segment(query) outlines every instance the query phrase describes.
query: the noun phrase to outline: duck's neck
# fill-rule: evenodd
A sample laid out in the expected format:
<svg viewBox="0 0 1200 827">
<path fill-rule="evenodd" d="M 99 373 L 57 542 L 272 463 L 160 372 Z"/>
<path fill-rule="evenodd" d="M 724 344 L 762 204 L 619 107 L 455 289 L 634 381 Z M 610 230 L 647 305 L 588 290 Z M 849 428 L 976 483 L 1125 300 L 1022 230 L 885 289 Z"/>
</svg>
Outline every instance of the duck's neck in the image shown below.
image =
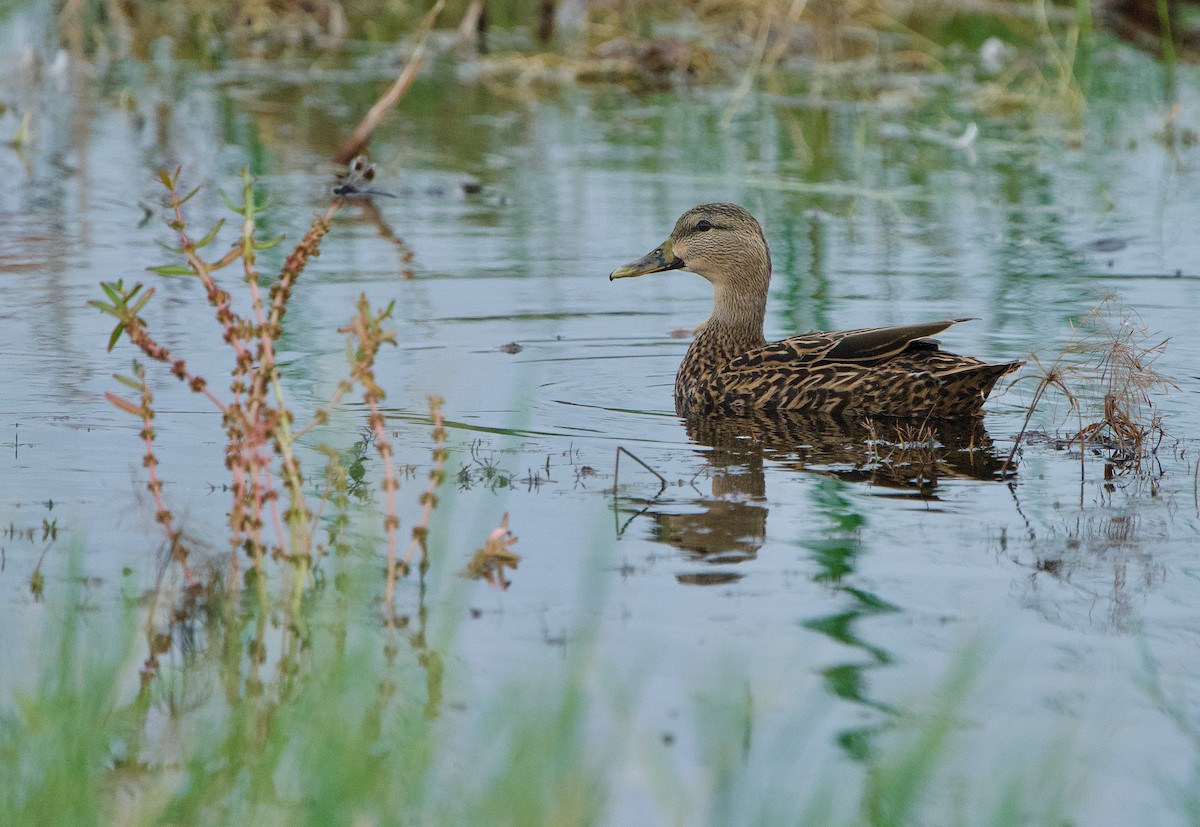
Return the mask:
<svg viewBox="0 0 1200 827">
<path fill-rule="evenodd" d="M 676 408 L 681 414 L 709 404 L 704 395 L 708 380 L 735 358 L 766 344 L 763 334 L 763 321 L 765 313 L 765 296 L 752 296 L 743 292 L 739 295 L 717 287 L 713 315 L 696 330 L 696 335 L 679 368 L 676 381 Z"/>
<path fill-rule="evenodd" d="M 766 285 L 769 275 L 769 268 L 762 278 L 762 285 L 752 287 L 746 284 L 730 285 L 722 281 L 714 281 L 714 303 L 712 316 L 696 330 L 696 335 L 680 369 L 681 376 L 699 377 L 718 370 L 733 359 L 765 344 L 763 331 L 766 303 Z"/>
<path fill-rule="evenodd" d="M 703 328 L 705 332 L 720 333 L 722 338 L 741 348 L 740 352 L 765 344 L 763 329 L 767 297 L 765 289 L 760 291 L 751 291 L 744 289 L 736 289 L 724 284 L 714 284 L 714 312 Z"/>
<path fill-rule="evenodd" d="M 693 263 L 691 268 L 711 282 L 714 292 L 713 314 L 696 335 L 707 334 L 718 337 L 728 346 L 738 349 L 734 356 L 764 344 L 763 328 L 771 270 L 769 248 L 756 224 L 752 232 L 747 230 L 741 243 L 718 253 L 709 252 L 703 260 Z"/>
</svg>

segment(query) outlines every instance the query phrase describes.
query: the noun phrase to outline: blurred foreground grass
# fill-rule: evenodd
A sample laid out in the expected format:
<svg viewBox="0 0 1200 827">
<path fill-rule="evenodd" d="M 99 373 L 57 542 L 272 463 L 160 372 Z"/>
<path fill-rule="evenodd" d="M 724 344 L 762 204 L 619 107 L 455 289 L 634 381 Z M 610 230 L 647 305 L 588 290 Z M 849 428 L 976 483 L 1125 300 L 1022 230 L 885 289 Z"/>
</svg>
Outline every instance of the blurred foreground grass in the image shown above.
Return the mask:
<svg viewBox="0 0 1200 827">
<path fill-rule="evenodd" d="M 1071 813 L 1086 791 L 1087 760 L 1054 736 L 987 757 L 970 753 L 971 699 L 988 669 L 986 644 L 971 642 L 930 687 L 914 687 L 881 738 L 859 761 L 830 763 L 828 746 L 813 740 L 824 710 L 820 699 L 789 698 L 782 711 L 734 670 L 695 690 L 686 723 L 698 746 L 698 766 L 681 766 L 669 740 L 638 727 L 637 680 L 599 662 L 585 634 L 573 639 L 560 666 L 541 674 L 519 673 L 464 697 L 455 685 L 453 632 L 439 648 L 426 642 L 425 627 L 437 625 L 424 613 L 394 631 L 348 628 L 343 609 L 351 584 L 316 590 L 304 610 L 313 629 L 262 618 L 250 603 L 235 608 L 212 605 L 195 616 L 192 643 L 150 683 L 136 681 L 137 601 L 104 610 L 69 599 L 35 646 L 46 655 L 30 690 L 0 707 L 0 823 L 14 825 L 310 825 L 465 824 L 574 825 L 607 823 L 672 824 L 918 824 L 1072 825 Z M 263 632 L 280 643 L 268 654 Z"/>
</svg>

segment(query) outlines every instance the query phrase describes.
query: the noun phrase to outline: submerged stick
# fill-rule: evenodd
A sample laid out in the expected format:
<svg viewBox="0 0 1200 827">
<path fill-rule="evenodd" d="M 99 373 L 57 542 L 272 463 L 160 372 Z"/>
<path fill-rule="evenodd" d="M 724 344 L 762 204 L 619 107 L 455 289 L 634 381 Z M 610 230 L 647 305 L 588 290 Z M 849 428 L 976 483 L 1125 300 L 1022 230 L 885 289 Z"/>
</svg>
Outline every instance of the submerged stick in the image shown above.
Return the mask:
<svg viewBox="0 0 1200 827">
<path fill-rule="evenodd" d="M 616 527 L 616 535 L 619 539 L 625 530 L 632 521 L 649 509 L 650 505 L 664 493 L 668 485 L 667 480 L 653 468 L 622 446 L 618 446 L 617 450 L 614 473 L 613 500 L 614 519 Z M 624 525 L 620 525 L 617 515 L 617 503 L 619 484 L 619 462 L 622 452 L 632 459 L 660 480 L 660 488 L 644 507 L 631 516 Z"/>
<path fill-rule="evenodd" d="M 1194 504 L 1197 514 L 1200 515 L 1200 458 L 1198 458 L 1195 467 L 1193 485 L 1194 483 L 1194 488 L 1193 492 L 1194 498 Z"/>
<path fill-rule="evenodd" d="M 668 484 L 666 479 L 654 469 L 635 455 L 622 446 L 618 446 L 617 451 L 615 464 L 613 493 L 615 498 L 618 492 L 619 482 L 619 462 L 621 454 L 624 453 L 659 479 L 660 483 L 660 488 L 656 497 L 662 494 L 666 489 Z"/>
</svg>

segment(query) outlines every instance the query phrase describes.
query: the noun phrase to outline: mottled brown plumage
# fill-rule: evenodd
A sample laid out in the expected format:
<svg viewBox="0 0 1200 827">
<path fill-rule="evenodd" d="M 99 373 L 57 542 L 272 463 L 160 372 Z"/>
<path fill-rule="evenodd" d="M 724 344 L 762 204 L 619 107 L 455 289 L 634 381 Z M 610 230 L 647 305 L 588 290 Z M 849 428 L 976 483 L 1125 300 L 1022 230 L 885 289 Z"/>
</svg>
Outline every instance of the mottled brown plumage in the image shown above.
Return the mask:
<svg viewBox="0 0 1200 827">
<path fill-rule="evenodd" d="M 981 406 L 999 378 L 1019 367 L 1023 362 L 992 364 L 942 351 L 932 336 L 965 319 L 954 319 L 907 326 L 805 334 L 768 345 L 762 334 L 771 267 L 769 249 L 759 223 L 743 208 L 733 204 L 719 203 L 700 205 L 683 214 L 665 243 L 641 259 L 612 272 L 610 279 L 636 276 L 684 267 L 707 278 L 714 287 L 714 315 L 700 327 L 678 371 L 675 388 L 676 411 L 682 416 L 719 411 L 736 413 L 751 410 L 807 411 L 833 415 L 852 414 L 954 418 L 981 414 Z"/>
</svg>

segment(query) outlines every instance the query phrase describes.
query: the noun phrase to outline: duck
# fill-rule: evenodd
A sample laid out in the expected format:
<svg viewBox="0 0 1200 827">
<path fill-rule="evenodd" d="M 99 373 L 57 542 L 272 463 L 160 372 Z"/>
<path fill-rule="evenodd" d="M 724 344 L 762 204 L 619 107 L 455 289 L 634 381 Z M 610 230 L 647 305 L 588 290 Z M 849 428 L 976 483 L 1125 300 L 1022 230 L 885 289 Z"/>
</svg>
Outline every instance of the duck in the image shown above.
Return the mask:
<svg viewBox="0 0 1200 827">
<path fill-rule="evenodd" d="M 808 333 L 768 344 L 763 329 L 771 271 L 770 249 L 760 223 L 745 208 L 733 203 L 706 203 L 685 211 L 664 243 L 641 258 L 611 271 L 610 281 L 681 269 L 704 276 L 714 288 L 712 317 L 698 327 L 677 372 L 674 390 L 676 413 L 682 417 L 719 413 L 735 414 L 762 411 L 800 412 L 838 417 L 857 416 L 952 419 L 982 416 L 983 404 L 999 379 L 1023 366 L 1023 361 L 992 363 L 943 351 L 934 336 L 970 318 L 958 318 L 899 326 Z"/>
</svg>

